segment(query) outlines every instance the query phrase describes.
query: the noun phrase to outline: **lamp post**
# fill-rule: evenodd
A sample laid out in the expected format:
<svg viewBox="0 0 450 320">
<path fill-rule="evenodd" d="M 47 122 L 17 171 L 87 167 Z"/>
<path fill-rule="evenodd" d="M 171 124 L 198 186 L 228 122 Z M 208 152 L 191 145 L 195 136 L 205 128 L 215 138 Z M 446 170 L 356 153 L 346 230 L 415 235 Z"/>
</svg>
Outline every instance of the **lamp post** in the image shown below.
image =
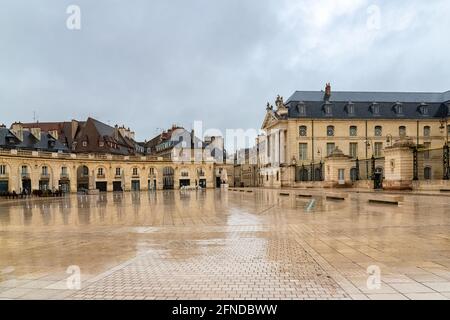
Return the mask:
<svg viewBox="0 0 450 320">
<path fill-rule="evenodd" d="M 447 110 L 447 115 L 440 120 L 440 129 L 441 133 L 445 134 L 445 143 L 443 149 L 443 179 L 445 180 L 449 180 L 450 178 L 450 154 L 448 142 L 449 136 L 448 114 Z"/>
<path fill-rule="evenodd" d="M 368 155 L 368 151 L 370 147 L 371 149 L 371 140 L 367 138 L 367 140 L 365 140 L 366 150 L 366 179 L 369 180 L 369 169 L 368 160 L 369 162 Z M 374 155 L 373 154 L 373 149 L 372 152 L 372 159 Z"/>
</svg>

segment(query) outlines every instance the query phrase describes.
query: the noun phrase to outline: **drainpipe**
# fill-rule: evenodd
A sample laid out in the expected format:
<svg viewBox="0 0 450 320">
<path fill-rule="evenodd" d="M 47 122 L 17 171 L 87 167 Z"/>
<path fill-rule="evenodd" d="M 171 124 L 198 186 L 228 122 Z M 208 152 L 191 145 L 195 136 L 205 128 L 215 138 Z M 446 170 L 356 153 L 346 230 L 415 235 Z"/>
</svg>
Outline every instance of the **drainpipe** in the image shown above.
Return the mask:
<svg viewBox="0 0 450 320">
<path fill-rule="evenodd" d="M 367 164 L 368 158 L 368 122 L 366 119 L 365 124 L 365 149 L 366 167 L 366 177 L 368 180 L 369 173 L 368 162 Z"/>
<path fill-rule="evenodd" d="M 419 120 L 417 120 L 417 133 L 416 144 L 418 147 L 419 143 Z"/>
<path fill-rule="evenodd" d="M 315 158 L 314 139 L 314 120 L 311 120 L 312 128 L 312 162 L 314 163 Z"/>
</svg>

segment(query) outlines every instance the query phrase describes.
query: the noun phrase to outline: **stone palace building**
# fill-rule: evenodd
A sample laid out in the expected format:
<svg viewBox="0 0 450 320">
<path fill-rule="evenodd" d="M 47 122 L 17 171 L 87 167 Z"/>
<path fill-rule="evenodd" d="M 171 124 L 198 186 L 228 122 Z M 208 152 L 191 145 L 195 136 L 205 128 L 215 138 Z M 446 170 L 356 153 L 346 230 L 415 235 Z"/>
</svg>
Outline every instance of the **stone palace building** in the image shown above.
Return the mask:
<svg viewBox="0 0 450 320">
<path fill-rule="evenodd" d="M 259 177 L 258 184 L 265 187 L 325 186 L 338 186 L 374 188 L 406 188 L 447 185 L 449 171 L 448 138 L 450 130 L 448 119 L 450 112 L 450 91 L 438 93 L 354 92 L 331 92 L 331 85 L 327 83 L 325 91 L 296 91 L 285 103 L 279 95 L 273 108 L 268 102 L 266 115 L 262 125 L 265 134 L 259 136 L 257 140 Z"/>
</svg>

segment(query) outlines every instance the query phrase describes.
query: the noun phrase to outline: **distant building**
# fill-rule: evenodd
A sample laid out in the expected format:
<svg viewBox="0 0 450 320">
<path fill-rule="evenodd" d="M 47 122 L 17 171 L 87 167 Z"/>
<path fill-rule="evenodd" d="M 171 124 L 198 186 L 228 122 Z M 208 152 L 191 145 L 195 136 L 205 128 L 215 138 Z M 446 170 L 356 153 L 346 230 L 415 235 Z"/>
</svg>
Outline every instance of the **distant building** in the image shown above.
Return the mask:
<svg viewBox="0 0 450 320">
<path fill-rule="evenodd" d="M 21 123 L 15 122 L 9 129 L 4 126 L 0 126 L 0 149 L 13 149 L 37 151 L 54 152 L 69 152 L 68 148 L 59 141 L 53 132 L 41 131 L 41 128 L 24 128 Z"/>
<path fill-rule="evenodd" d="M 169 129 L 164 131 L 160 134 L 151 139 L 144 144 L 144 152 L 148 155 L 170 159 L 188 157 L 193 156 L 196 152 L 200 160 L 204 146 L 202 140 L 196 137 L 193 131 L 189 131 L 180 126 L 174 125 Z"/>
<path fill-rule="evenodd" d="M 258 137 L 260 181 L 263 186 L 271 187 L 292 186 L 305 181 L 321 181 L 325 177 L 323 163 L 337 148 L 350 158 L 351 163 L 350 170 L 339 172 L 343 176 L 350 176 L 356 186 L 360 180 L 370 180 L 376 173 L 382 180 L 387 169 L 385 164 L 384 153 L 387 147 L 392 146 L 396 140 L 410 138 L 417 148 L 427 150 L 436 149 L 436 157 L 428 159 L 427 153 L 423 153 L 418 174 L 418 179 L 442 179 L 443 173 L 442 149 L 448 140 L 450 125 L 448 121 L 450 114 L 450 91 L 438 93 L 390 92 L 352 92 L 340 91 L 332 92 L 331 85 L 327 84 L 324 91 L 297 91 L 284 103 L 282 97 L 278 96 L 275 103 L 275 108 L 268 103 L 266 109 L 266 115 L 261 128 L 267 133 Z"/>
<path fill-rule="evenodd" d="M 68 148 L 72 153 L 102 153 L 126 155 L 144 154 L 144 147 L 135 140 L 135 134 L 128 128 L 117 126 L 113 127 L 89 117 L 86 121 L 81 121 L 73 120 L 69 122 L 40 122 L 23 124 L 23 127 L 29 129 L 38 128 L 48 132 L 60 142 Z"/>
<path fill-rule="evenodd" d="M 239 187 L 254 187 L 258 186 L 258 168 L 256 158 L 256 147 L 252 148 L 248 148 L 242 149 L 237 151 L 235 155 L 234 174 L 234 186 Z"/>
</svg>

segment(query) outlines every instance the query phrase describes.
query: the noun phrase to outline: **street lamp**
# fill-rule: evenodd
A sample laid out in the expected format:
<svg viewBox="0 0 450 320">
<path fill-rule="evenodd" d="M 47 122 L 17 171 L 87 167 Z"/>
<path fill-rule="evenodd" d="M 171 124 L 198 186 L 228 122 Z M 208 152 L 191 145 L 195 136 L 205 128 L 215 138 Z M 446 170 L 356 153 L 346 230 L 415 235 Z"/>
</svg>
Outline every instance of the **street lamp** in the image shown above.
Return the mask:
<svg viewBox="0 0 450 320">
<path fill-rule="evenodd" d="M 449 137 L 448 112 L 449 106 L 447 106 L 447 111 L 445 115 L 441 118 L 440 123 L 440 129 L 441 133 L 445 133 L 445 142 L 443 150 L 443 168 L 444 172 L 443 179 L 445 180 L 449 180 L 450 178 L 450 150 L 448 143 Z"/>
<path fill-rule="evenodd" d="M 449 134 L 448 121 L 448 117 L 444 117 L 440 119 L 440 127 L 439 127 L 442 134 L 445 134 L 445 142 L 446 146 L 448 144 Z"/>
</svg>

